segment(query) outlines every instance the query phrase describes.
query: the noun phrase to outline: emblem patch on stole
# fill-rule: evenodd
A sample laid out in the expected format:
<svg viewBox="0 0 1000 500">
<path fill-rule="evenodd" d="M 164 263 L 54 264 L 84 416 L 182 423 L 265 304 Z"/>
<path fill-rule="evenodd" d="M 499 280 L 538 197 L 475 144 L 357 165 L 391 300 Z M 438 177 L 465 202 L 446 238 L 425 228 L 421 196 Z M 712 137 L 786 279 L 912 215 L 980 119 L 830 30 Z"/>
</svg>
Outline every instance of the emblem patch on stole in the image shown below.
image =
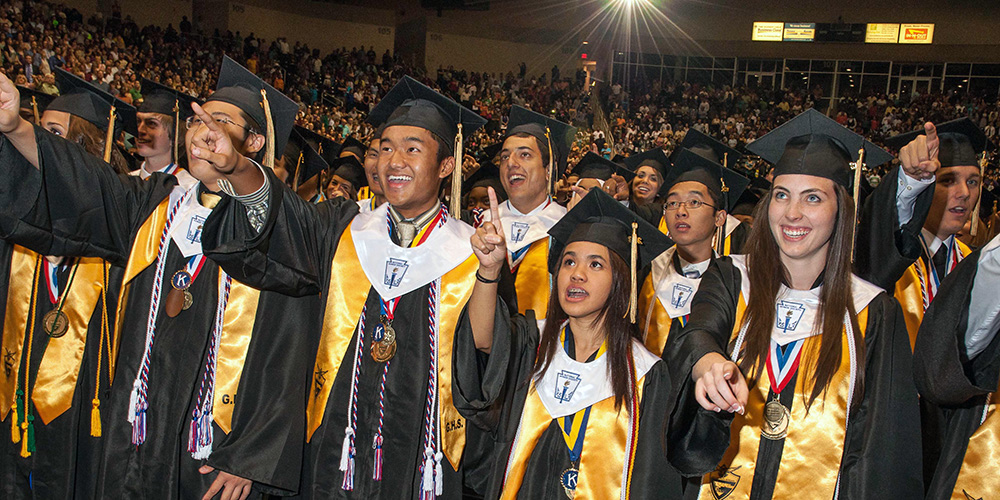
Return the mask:
<svg viewBox="0 0 1000 500">
<path fill-rule="evenodd" d="M 199 215 L 194 215 L 191 220 L 190 220 L 186 238 L 192 243 L 200 243 L 203 226 L 206 220 L 206 218 Z"/>
<path fill-rule="evenodd" d="M 15 361 L 15 357 L 14 353 L 10 350 L 5 348 L 4 361 L 4 368 L 5 376 L 9 378 L 13 371 Z"/>
<path fill-rule="evenodd" d="M 711 483 L 711 490 L 713 495 L 716 500 L 724 500 L 735 490 L 741 478 L 735 471 L 739 470 L 741 466 L 734 467 L 720 466 L 714 474 Z"/>
<path fill-rule="evenodd" d="M 683 308 L 693 293 L 693 288 L 687 285 L 680 283 L 674 283 L 671 295 L 671 305 L 676 308 Z"/>
<path fill-rule="evenodd" d="M 804 305 L 800 303 L 782 300 L 779 300 L 776 305 L 776 326 L 784 332 L 793 331 L 796 329 L 805 311 Z"/>
<path fill-rule="evenodd" d="M 402 280 L 405 273 L 408 268 L 408 263 L 406 260 L 390 258 L 386 264 L 384 278 L 384 284 L 390 288 L 396 287 L 400 286 Z"/>
<path fill-rule="evenodd" d="M 974 496 L 969 494 L 966 490 L 963 489 L 962 491 L 965 496 L 967 500 L 983 500 L 983 497 L 978 497 L 978 498 Z"/>
<path fill-rule="evenodd" d="M 325 383 L 326 375 L 329 370 L 323 370 L 317 369 L 314 373 L 314 397 L 318 397 Z"/>
<path fill-rule="evenodd" d="M 556 387 L 554 397 L 562 403 L 565 402 L 569 402 L 573 396 L 581 381 L 581 378 L 579 374 L 565 370 L 561 370 L 557 375 Z"/>
<path fill-rule="evenodd" d="M 511 225 L 511 234 L 510 238 L 512 243 L 518 243 L 523 240 L 530 227 L 529 223 L 519 222 L 513 222 Z"/>
</svg>

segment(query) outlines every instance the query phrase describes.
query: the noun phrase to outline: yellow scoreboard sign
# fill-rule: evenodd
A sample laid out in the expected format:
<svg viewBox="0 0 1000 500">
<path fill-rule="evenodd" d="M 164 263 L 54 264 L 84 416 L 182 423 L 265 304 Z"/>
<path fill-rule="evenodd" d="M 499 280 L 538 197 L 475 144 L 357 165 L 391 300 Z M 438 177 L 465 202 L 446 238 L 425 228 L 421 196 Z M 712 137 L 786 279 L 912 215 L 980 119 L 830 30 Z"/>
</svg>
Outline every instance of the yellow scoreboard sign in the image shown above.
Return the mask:
<svg viewBox="0 0 1000 500">
<path fill-rule="evenodd" d="M 785 23 L 781 22 L 754 22 L 753 26 L 752 41 L 782 41 Z"/>
<path fill-rule="evenodd" d="M 893 23 L 868 23 L 866 31 L 865 40 L 866 43 L 898 43 L 900 31 L 900 25 Z"/>
<path fill-rule="evenodd" d="M 899 34 L 898 43 L 903 44 L 931 44 L 933 40 L 934 28 L 934 24 L 901 24 Z"/>
</svg>

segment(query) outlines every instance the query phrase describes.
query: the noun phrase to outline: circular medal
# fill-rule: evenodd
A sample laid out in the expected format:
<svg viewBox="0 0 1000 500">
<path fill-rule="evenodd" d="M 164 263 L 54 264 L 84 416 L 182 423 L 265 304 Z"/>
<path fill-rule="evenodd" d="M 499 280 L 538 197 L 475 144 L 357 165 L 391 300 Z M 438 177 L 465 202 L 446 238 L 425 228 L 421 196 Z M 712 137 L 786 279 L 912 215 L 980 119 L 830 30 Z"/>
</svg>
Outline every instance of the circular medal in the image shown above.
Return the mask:
<svg viewBox="0 0 1000 500">
<path fill-rule="evenodd" d="M 58 310 L 51 310 L 43 318 L 43 329 L 50 337 L 57 338 L 62 337 L 68 330 L 68 319 L 65 314 Z"/>
<path fill-rule="evenodd" d="M 396 338 L 394 329 L 391 324 L 385 324 L 384 327 L 384 337 L 382 340 L 383 343 L 390 343 L 395 344 L 395 340 Z"/>
<path fill-rule="evenodd" d="M 183 301 L 182 310 L 188 310 L 193 304 L 193 296 L 189 290 L 184 290 L 183 295 Z"/>
<path fill-rule="evenodd" d="M 380 342 L 384 339 L 385 335 L 385 326 L 381 323 L 376 324 L 376 325 L 372 335 L 373 342 Z"/>
<path fill-rule="evenodd" d="M 373 342 L 371 354 L 375 361 L 381 363 L 387 362 L 393 358 L 396 352 L 396 342 L 387 342 L 383 340 L 382 342 Z"/>
<path fill-rule="evenodd" d="M 182 269 L 174 273 L 171 279 L 171 284 L 174 289 L 185 291 L 192 285 L 192 277 L 190 273 L 186 270 Z"/>
<path fill-rule="evenodd" d="M 764 421 L 761 431 L 762 436 L 771 440 L 780 440 L 785 438 L 790 420 L 790 414 L 789 409 L 776 400 L 771 400 L 765 405 L 764 412 Z"/>
<path fill-rule="evenodd" d="M 570 467 L 562 472 L 560 478 L 560 482 L 568 499 L 572 499 L 574 498 L 578 480 L 579 470 L 574 467 Z"/>
</svg>

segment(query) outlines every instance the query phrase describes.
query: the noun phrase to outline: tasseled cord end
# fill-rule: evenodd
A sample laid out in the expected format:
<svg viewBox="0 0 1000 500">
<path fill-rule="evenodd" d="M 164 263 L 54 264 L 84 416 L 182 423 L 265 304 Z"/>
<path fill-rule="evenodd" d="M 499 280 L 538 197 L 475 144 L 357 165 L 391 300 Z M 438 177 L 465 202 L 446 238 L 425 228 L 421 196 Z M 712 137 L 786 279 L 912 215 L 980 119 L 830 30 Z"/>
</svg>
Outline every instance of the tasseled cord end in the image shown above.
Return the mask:
<svg viewBox="0 0 1000 500">
<path fill-rule="evenodd" d="M 637 233 L 638 222 L 632 222 L 632 234 L 630 238 L 631 247 L 630 252 L 630 279 L 631 283 L 630 292 L 628 315 L 631 323 L 636 324 L 637 308 L 637 274 L 638 250 L 638 245 L 642 243 Z"/>
<path fill-rule="evenodd" d="M 275 156 L 274 129 L 271 111 L 265 89 L 261 89 L 262 103 L 265 115 L 265 141 L 266 139 L 265 149 L 264 166 L 272 169 L 274 168 Z"/>
<path fill-rule="evenodd" d="M 35 450 L 35 435 L 33 423 L 34 416 L 30 414 L 26 416 L 25 420 L 21 422 L 20 426 L 23 432 L 23 435 L 21 443 L 22 444 L 20 456 L 24 458 L 30 457 Z"/>
<path fill-rule="evenodd" d="M 435 455 L 432 449 L 426 448 L 424 452 L 424 462 L 421 470 L 422 476 L 420 496 L 421 500 L 433 500 L 436 492 L 434 487 L 435 467 L 434 461 Z"/>
<path fill-rule="evenodd" d="M 375 451 L 373 475 L 373 481 L 382 481 L 383 449 L 383 438 L 380 433 L 375 435 L 373 443 L 373 448 Z"/>
<path fill-rule="evenodd" d="M 454 155 L 456 164 L 452 176 L 449 210 L 452 217 L 460 218 L 461 212 L 461 198 L 463 155 L 463 137 L 462 124 L 458 123 L 454 146 Z"/>
<path fill-rule="evenodd" d="M 342 489 L 346 491 L 353 491 L 353 479 L 355 466 L 354 431 L 349 427 L 345 427 L 345 437 L 343 443 L 339 470 L 345 473 L 342 484 Z"/>
<path fill-rule="evenodd" d="M 20 430 L 18 426 L 18 412 L 17 397 L 15 396 L 13 404 L 10 411 L 11 419 L 11 439 L 12 443 L 19 443 L 21 440 Z"/>
<path fill-rule="evenodd" d="M 90 435 L 93 437 L 102 437 L 102 432 L 100 410 L 100 402 L 99 398 L 95 398 L 92 400 L 91 423 Z"/>
</svg>

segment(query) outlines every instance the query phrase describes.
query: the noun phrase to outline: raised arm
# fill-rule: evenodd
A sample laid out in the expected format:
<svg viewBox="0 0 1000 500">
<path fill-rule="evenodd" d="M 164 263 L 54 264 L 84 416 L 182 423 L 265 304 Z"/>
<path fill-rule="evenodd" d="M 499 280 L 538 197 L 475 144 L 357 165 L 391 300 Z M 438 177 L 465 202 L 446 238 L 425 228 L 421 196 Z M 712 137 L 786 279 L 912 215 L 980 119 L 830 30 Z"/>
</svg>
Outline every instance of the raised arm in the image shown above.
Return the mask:
<svg viewBox="0 0 1000 500">
<path fill-rule="evenodd" d="M 468 305 L 470 320 L 477 348 L 488 353 L 492 345 L 494 329 L 494 318 L 497 300 L 497 285 L 506 255 L 507 249 L 498 211 L 498 204 L 496 194 L 493 188 L 489 186 L 488 191 L 490 201 L 491 221 L 484 223 L 470 239 L 473 250 L 479 261 L 476 281 Z"/>
</svg>

